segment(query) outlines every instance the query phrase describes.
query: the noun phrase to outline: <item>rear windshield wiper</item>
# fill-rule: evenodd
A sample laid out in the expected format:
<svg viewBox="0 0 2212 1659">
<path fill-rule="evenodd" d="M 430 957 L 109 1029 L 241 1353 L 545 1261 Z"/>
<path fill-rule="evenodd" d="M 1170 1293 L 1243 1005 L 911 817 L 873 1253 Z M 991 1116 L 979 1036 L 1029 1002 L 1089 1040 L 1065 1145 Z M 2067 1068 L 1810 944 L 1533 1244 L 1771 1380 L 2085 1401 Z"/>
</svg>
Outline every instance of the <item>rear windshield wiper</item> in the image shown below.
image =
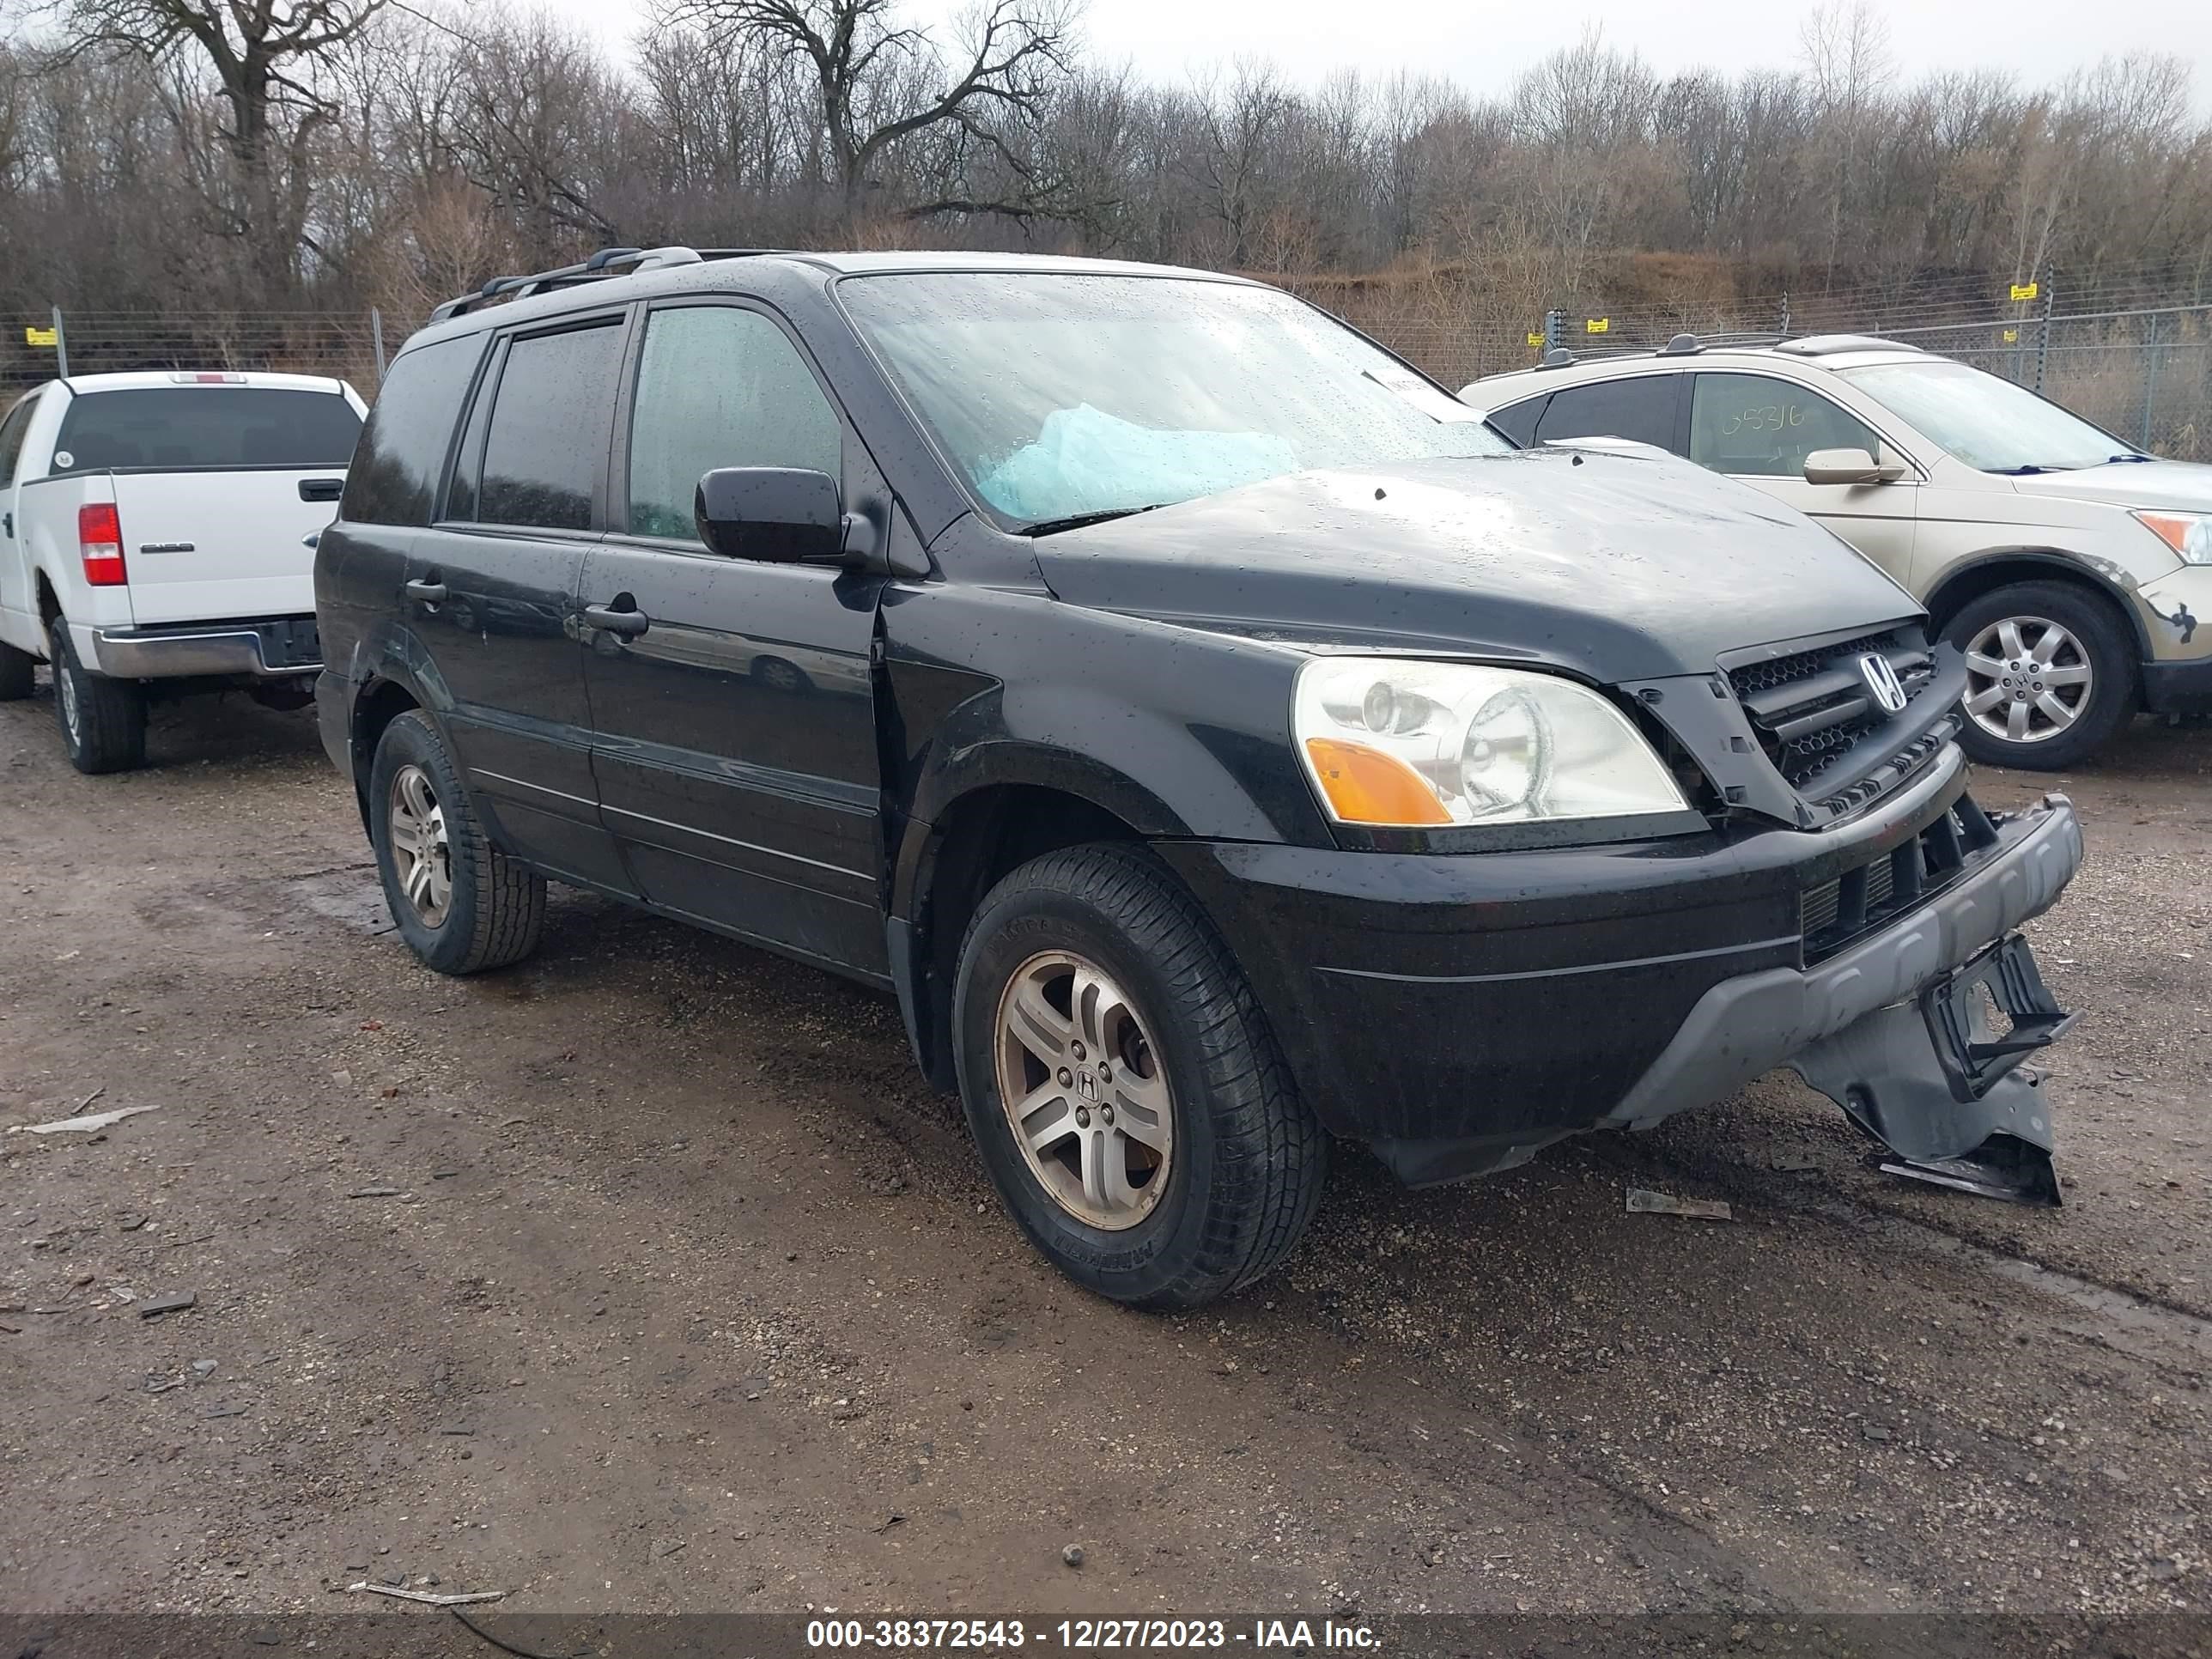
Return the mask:
<svg viewBox="0 0 2212 1659">
<path fill-rule="evenodd" d="M 1100 510 L 1036 521 L 1022 527 L 1020 533 L 1034 537 L 1053 534 L 1154 510 L 1166 503 L 1153 503 L 1140 506 Z"/>
</svg>

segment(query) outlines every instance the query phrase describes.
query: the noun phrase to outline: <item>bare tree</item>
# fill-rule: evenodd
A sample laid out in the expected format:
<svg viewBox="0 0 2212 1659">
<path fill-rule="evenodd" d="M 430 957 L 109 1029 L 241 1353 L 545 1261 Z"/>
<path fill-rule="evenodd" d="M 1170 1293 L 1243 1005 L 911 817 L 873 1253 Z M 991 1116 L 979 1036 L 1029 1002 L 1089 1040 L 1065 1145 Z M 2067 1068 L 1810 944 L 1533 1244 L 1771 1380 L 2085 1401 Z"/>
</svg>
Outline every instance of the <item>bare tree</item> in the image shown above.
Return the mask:
<svg viewBox="0 0 2212 1659">
<path fill-rule="evenodd" d="M 1051 91 L 1067 76 L 1073 56 L 1073 0 L 986 0 L 967 20 L 952 56 L 947 58 L 927 29 L 896 21 L 896 0 L 663 0 L 660 21 L 696 27 L 710 40 L 737 43 L 799 63 L 811 73 L 835 185 L 841 192 L 848 228 L 862 218 L 872 169 L 901 143 L 923 135 L 945 137 L 947 129 L 995 155 L 1024 185 L 1031 181 L 1031 166 L 1009 139 L 1009 128 L 1039 121 Z M 908 213 L 981 212 L 1026 217 L 1036 211 L 1034 200 L 949 198 L 908 205 Z"/>
<path fill-rule="evenodd" d="M 58 32 L 58 58 L 64 61 L 101 49 L 121 49 L 192 77 L 210 74 L 227 115 L 219 136 L 237 170 L 240 192 L 235 228 L 252 251 L 251 264 L 264 293 L 274 295 L 295 286 L 311 179 L 307 155 L 318 127 L 332 118 L 333 110 L 317 86 L 316 67 L 326 55 L 361 35 L 390 0 L 44 0 L 29 9 Z"/>
<path fill-rule="evenodd" d="M 1887 24 L 1867 0 L 1830 0 L 1808 15 L 1801 26 L 1801 51 L 1826 132 L 1833 145 L 1832 164 L 1821 177 L 1822 193 L 1828 205 L 1828 230 L 1825 276 L 1832 286 L 1847 211 L 1857 195 L 1861 159 L 1869 139 L 1869 119 L 1885 80 L 1893 71 Z"/>
<path fill-rule="evenodd" d="M 1436 337 L 1483 327 L 1518 340 L 1549 305 L 1678 303 L 1692 328 L 1741 294 L 1875 284 L 1894 295 L 1994 293 L 2056 261 L 2074 292 L 2104 271 L 2166 271 L 2177 295 L 2212 294 L 2212 123 L 2176 59 L 2115 60 L 2041 88 L 1966 70 L 1898 77 L 1872 13 L 1833 5 L 1808 26 L 1796 64 L 1665 79 L 1595 35 L 1534 64 L 1501 97 L 1411 76 L 1302 83 L 1255 58 L 1163 85 L 1126 68 L 1078 62 L 1061 0 L 1000 0 L 933 40 L 896 0 L 665 0 L 655 26 L 618 57 L 590 35 L 482 0 L 0 0 L 0 13 L 33 23 L 0 47 L 0 306 L 187 310 L 307 304 L 407 313 L 495 274 L 562 262 L 605 241 L 816 246 L 857 241 L 1041 248 L 1263 269 L 1365 320 Z"/>
</svg>

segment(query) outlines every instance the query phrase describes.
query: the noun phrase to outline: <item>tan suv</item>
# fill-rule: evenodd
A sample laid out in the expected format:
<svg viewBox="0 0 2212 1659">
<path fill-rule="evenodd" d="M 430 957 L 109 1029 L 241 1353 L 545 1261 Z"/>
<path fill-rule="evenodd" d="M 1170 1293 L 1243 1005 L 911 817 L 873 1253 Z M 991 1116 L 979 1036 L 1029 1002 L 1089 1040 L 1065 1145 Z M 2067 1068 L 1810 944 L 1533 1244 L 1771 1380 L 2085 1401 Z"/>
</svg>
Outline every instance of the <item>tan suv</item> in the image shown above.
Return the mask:
<svg viewBox="0 0 2212 1659">
<path fill-rule="evenodd" d="M 1540 368 L 1480 380 L 1460 394 L 1519 443 L 1607 435 L 1650 443 L 1735 478 L 1814 517 L 1890 574 L 1926 605 L 1935 629 L 1965 651 L 1968 671 L 1964 746 L 1978 761 L 2044 770 L 2066 767 L 2100 746 L 2136 711 L 2212 713 L 2212 629 L 2198 631 L 2212 605 L 2212 468 L 2154 459 L 2017 384 L 1909 346 L 1858 336 L 1814 337 L 1762 347 L 1711 347 L 1683 335 L 1659 351 L 1580 362 L 1559 350 Z"/>
</svg>

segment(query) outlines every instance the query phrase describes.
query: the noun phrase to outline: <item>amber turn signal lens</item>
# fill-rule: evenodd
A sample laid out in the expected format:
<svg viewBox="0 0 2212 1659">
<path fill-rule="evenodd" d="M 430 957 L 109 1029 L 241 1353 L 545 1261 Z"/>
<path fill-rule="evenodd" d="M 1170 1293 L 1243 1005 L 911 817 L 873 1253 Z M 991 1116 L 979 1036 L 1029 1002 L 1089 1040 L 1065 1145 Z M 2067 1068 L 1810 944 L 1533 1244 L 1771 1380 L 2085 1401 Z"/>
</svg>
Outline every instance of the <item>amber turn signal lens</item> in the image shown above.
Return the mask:
<svg viewBox="0 0 2212 1659">
<path fill-rule="evenodd" d="M 1454 822 L 1431 786 L 1409 765 L 1393 756 L 1359 744 L 1323 738 L 1307 738 L 1308 751 L 1334 816 L 1341 822 L 1382 825 L 1446 825 Z"/>
</svg>

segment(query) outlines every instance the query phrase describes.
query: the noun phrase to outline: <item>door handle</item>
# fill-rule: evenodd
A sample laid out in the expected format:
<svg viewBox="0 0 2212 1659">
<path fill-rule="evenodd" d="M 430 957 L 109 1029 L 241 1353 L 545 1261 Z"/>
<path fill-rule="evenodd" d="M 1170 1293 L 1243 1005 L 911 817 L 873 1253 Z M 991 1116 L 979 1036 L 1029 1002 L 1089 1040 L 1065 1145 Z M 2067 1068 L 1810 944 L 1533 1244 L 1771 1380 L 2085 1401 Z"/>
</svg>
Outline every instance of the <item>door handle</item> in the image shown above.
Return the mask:
<svg viewBox="0 0 2212 1659">
<path fill-rule="evenodd" d="M 435 603 L 446 600 L 448 590 L 442 582 L 433 578 L 411 579 L 404 584 L 404 592 L 408 598 L 427 603 Z"/>
<path fill-rule="evenodd" d="M 643 635 L 650 627 L 650 619 L 645 613 L 635 610 L 617 610 L 606 605 L 588 605 L 583 611 L 585 618 L 592 626 L 621 636 L 632 638 Z"/>
</svg>

